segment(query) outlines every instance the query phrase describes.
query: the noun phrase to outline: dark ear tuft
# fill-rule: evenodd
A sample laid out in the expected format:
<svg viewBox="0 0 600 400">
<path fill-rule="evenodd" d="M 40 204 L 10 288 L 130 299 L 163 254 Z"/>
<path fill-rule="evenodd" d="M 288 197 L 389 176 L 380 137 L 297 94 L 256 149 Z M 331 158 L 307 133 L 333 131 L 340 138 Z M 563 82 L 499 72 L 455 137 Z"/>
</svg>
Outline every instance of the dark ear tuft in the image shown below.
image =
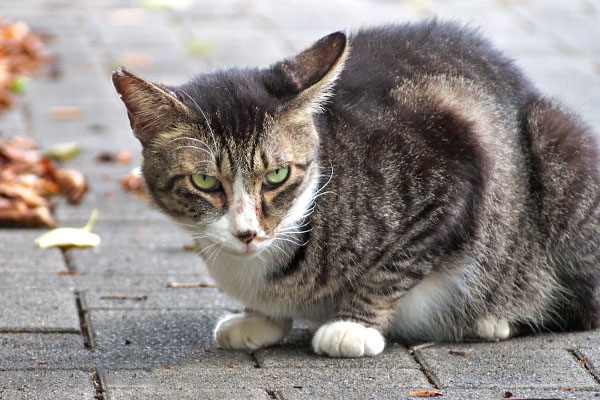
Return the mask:
<svg viewBox="0 0 600 400">
<path fill-rule="evenodd" d="M 311 96 L 303 96 L 307 101 L 310 97 L 317 96 L 314 100 L 318 102 L 320 97 L 327 96 L 327 92 L 341 71 L 343 62 L 347 52 L 347 36 L 341 32 L 336 32 L 320 39 L 309 48 L 292 58 L 284 60 L 275 64 L 268 70 L 264 80 L 266 88 L 276 97 L 283 98 L 309 91 Z"/>
<path fill-rule="evenodd" d="M 147 145 L 158 135 L 165 130 L 183 115 L 187 113 L 187 107 L 166 90 L 132 73 L 124 68 L 120 68 L 112 74 L 112 80 L 115 87 L 126 107 L 132 130 L 143 145 Z"/>
</svg>

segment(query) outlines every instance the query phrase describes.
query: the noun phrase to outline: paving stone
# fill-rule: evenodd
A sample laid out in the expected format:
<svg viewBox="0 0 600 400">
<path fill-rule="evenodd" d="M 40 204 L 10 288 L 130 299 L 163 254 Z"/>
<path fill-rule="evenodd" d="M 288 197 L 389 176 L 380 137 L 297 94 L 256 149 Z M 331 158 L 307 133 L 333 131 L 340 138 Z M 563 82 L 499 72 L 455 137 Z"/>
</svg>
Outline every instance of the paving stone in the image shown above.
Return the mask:
<svg viewBox="0 0 600 400">
<path fill-rule="evenodd" d="M 328 393 L 346 390 L 350 388 L 363 388 L 369 390 L 386 388 L 393 392 L 412 387 L 431 388 L 424 376 L 420 371 L 413 369 L 371 369 L 367 370 L 338 368 L 296 369 L 285 370 L 279 369 L 247 368 L 207 368 L 201 365 L 186 365 L 170 369 L 163 368 L 150 371 L 107 371 L 104 382 L 109 389 L 113 387 L 142 387 L 146 386 L 178 388 L 205 388 L 209 383 L 212 389 L 228 389 L 232 391 L 239 389 L 250 389 L 259 387 L 272 392 L 291 390 L 296 387 L 311 391 L 316 390 L 322 393 Z"/>
<path fill-rule="evenodd" d="M 423 363 L 426 370 L 431 373 L 432 379 L 442 388 L 450 387 L 473 388 L 521 388 L 558 389 L 569 386 L 579 390 L 583 389 L 600 390 L 600 386 L 586 370 L 578 362 L 572 354 L 562 349 L 531 350 L 525 349 L 494 349 L 490 346 L 476 350 L 466 345 L 445 345 L 416 351 L 418 359 Z M 455 373 L 460 370 L 460 374 Z"/>
<path fill-rule="evenodd" d="M 5 399 L 47 399 L 51 400 L 60 399 L 93 399 L 96 393 L 88 372 L 78 371 L 2 371 L 0 374 L 0 398 Z"/>
<path fill-rule="evenodd" d="M 232 299 L 216 288 L 201 288 L 197 289 L 179 288 L 172 288 L 164 290 L 109 290 L 103 289 L 86 291 L 81 293 L 83 309 L 87 310 L 100 309 L 109 309 L 113 310 L 120 309 L 170 310 L 183 309 L 216 309 L 241 312 L 244 308 L 242 304 Z"/>
<path fill-rule="evenodd" d="M 102 215 L 98 220 L 94 226 L 93 231 L 99 235 L 102 239 L 101 246 L 94 250 L 100 255 L 102 249 L 109 252 L 116 248 L 122 251 L 127 250 L 131 251 L 135 249 L 148 252 L 155 251 L 162 253 L 178 253 L 195 255 L 194 251 L 190 250 L 185 250 L 184 246 L 192 243 L 191 236 L 187 232 L 180 228 L 173 222 L 166 219 L 166 217 L 161 220 L 139 221 L 122 221 L 118 223 L 108 220 L 104 220 Z M 89 252 L 92 249 L 75 249 L 67 253 L 69 258 L 73 254 Z M 84 225 L 85 220 L 80 221 Z"/>
<path fill-rule="evenodd" d="M 143 248 L 102 246 L 95 248 L 69 252 L 68 257 L 69 266 L 82 273 L 104 274 L 112 272 L 125 273 L 143 273 L 147 274 L 154 273 L 166 274 L 171 273 L 204 274 L 208 277 L 208 273 L 205 268 L 202 259 L 192 252 L 183 250 L 181 244 L 177 250 L 170 251 L 162 249 L 148 249 Z"/>
<path fill-rule="evenodd" d="M 152 398 L 159 399 L 163 399 L 174 398 L 182 400 L 212 399 L 217 400 L 267 400 L 272 399 L 266 391 L 262 389 L 216 389 L 194 388 L 171 388 L 165 387 L 145 386 L 143 387 L 134 389 L 120 388 L 109 388 L 106 393 L 106 400 L 113 400 L 123 399 L 132 400 L 144 400 Z"/>
<path fill-rule="evenodd" d="M 0 337 L 0 348 L 2 352 L 0 359 L 0 371 L 12 370 L 53 369 L 51 370 L 81 369 L 92 370 L 95 364 L 90 351 L 84 348 L 83 336 L 79 334 L 25 333 L 2 333 Z"/>
<path fill-rule="evenodd" d="M 216 310 L 212 311 L 206 310 L 91 310 L 89 314 L 89 318 L 93 342 L 95 346 L 102 348 L 110 348 L 116 346 L 128 346 L 135 347 L 182 346 L 210 348 L 216 348 L 212 332 L 217 321 L 226 312 Z"/>
<path fill-rule="evenodd" d="M 189 284 L 208 283 L 206 275 L 200 274 L 172 273 L 160 274 L 156 273 L 152 274 L 145 274 L 140 271 L 128 273 L 121 273 L 117 270 L 106 270 L 102 274 L 94 273 L 79 273 L 72 276 L 73 281 L 76 288 L 81 291 L 97 288 L 102 288 L 108 290 L 148 290 L 152 291 L 165 290 L 170 283 L 185 283 Z"/>
<path fill-rule="evenodd" d="M 375 369 L 390 369 L 399 368 L 404 369 L 419 368 L 404 346 L 394 343 L 389 343 L 383 353 L 377 357 L 366 357 L 358 359 L 337 359 L 315 355 L 311 346 L 312 335 L 307 329 L 294 329 L 280 344 L 253 352 L 261 368 L 301 368 L 308 369 L 325 368 L 360 369 L 366 370 Z"/>
<path fill-rule="evenodd" d="M 69 289 L 30 289 L 6 288 L 1 290 L 0 307 L 3 311 L 0 315 L 0 332 L 18 332 L 22 331 L 35 332 L 80 332 L 78 315 L 73 294 Z"/>
<path fill-rule="evenodd" d="M 57 249 L 40 249 L 33 241 L 38 237 L 49 230 L 45 228 L 35 229 L 0 228 L 0 253 L 2 256 L 0 259 L 0 273 L 27 272 L 56 273 L 65 269 L 66 266 L 61 252 Z"/>
<path fill-rule="evenodd" d="M 37 273 L 33 271 L 25 273 L 19 272 L 6 272 L 0 271 L 0 291 L 11 288 L 28 289 L 38 288 L 41 289 L 46 289 L 51 288 L 56 289 L 60 288 L 65 289 L 70 289 L 74 287 L 74 283 L 69 271 L 66 268 L 58 273 Z"/>
</svg>

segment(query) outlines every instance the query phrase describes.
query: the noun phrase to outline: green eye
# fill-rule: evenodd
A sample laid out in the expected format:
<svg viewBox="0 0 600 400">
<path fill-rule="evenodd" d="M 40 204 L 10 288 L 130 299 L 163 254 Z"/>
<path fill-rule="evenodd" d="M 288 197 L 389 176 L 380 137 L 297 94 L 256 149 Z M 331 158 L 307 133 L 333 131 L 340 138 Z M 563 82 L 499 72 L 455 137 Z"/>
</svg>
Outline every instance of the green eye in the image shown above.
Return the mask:
<svg viewBox="0 0 600 400">
<path fill-rule="evenodd" d="M 268 186 L 273 187 L 281 184 L 285 181 L 288 176 L 289 172 L 289 167 L 284 167 L 273 170 L 265 175 L 264 183 Z"/>
<path fill-rule="evenodd" d="M 197 173 L 191 175 L 191 180 L 194 186 L 201 190 L 206 191 L 212 191 L 217 190 L 220 186 L 220 182 L 213 176 L 206 175 L 202 174 L 195 174 Z"/>
</svg>

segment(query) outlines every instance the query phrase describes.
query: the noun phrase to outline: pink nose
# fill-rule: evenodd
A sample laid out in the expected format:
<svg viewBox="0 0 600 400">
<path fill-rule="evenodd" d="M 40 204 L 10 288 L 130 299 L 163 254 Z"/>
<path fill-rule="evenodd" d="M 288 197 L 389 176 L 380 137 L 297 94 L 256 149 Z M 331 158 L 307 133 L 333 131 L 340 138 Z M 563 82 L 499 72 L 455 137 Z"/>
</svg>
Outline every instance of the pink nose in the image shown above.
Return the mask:
<svg viewBox="0 0 600 400">
<path fill-rule="evenodd" d="M 241 232 L 237 232 L 235 235 L 239 240 L 245 244 L 247 244 L 251 243 L 256 236 L 256 232 L 254 231 L 243 231 Z"/>
</svg>

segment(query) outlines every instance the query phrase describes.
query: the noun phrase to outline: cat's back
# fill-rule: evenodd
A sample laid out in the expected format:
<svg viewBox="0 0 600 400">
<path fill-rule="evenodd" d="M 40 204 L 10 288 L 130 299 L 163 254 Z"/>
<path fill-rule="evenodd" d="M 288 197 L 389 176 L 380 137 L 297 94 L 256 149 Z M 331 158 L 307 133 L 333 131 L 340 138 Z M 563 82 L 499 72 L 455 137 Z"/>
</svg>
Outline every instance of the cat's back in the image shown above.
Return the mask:
<svg viewBox="0 0 600 400">
<path fill-rule="evenodd" d="M 476 29 L 450 22 L 431 21 L 398 25 L 391 25 L 361 30 L 350 36 L 350 53 L 335 90 L 334 103 L 347 105 L 367 100 L 379 102 L 384 101 L 389 95 L 390 90 L 406 82 L 414 82 L 433 77 L 457 78 L 477 83 L 488 88 L 501 102 L 516 103 L 525 98 L 526 94 L 533 90 L 509 58 L 497 50 Z"/>
</svg>

